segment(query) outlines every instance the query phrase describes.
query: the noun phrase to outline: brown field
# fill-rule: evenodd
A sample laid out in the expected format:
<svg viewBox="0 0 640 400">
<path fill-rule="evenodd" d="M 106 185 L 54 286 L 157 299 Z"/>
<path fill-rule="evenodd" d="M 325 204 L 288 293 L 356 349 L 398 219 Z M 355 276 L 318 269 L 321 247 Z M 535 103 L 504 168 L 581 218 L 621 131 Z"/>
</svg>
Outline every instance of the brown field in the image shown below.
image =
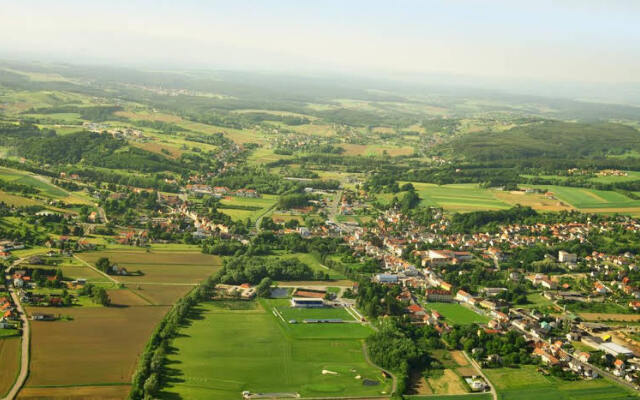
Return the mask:
<svg viewBox="0 0 640 400">
<path fill-rule="evenodd" d="M 152 305 L 146 300 L 130 290 L 124 289 L 112 289 L 107 291 L 113 306 L 139 306 Z"/>
<path fill-rule="evenodd" d="M 450 354 L 454 362 L 460 366 L 465 366 L 469 365 L 469 362 L 461 351 L 451 351 Z"/>
<path fill-rule="evenodd" d="M 624 208 L 584 208 L 580 210 L 584 212 L 594 213 L 611 214 L 615 213 L 622 214 L 628 214 L 634 216 L 640 215 L 640 207 L 628 207 Z"/>
<path fill-rule="evenodd" d="M 96 261 L 101 257 L 108 257 L 112 262 L 132 265 L 133 264 L 140 264 L 151 265 L 155 264 L 162 265 L 220 265 L 220 260 L 217 256 L 204 254 L 197 251 L 168 251 L 156 250 L 148 252 L 144 250 L 133 250 L 128 249 L 124 250 L 110 250 L 78 254 L 80 258 L 88 262 L 92 263 Z"/>
<path fill-rule="evenodd" d="M 466 367 L 460 367 L 455 370 L 460 376 L 474 376 L 479 375 L 478 371 L 473 367 L 472 366 L 468 366 Z"/>
<path fill-rule="evenodd" d="M 128 383 L 135 368 L 137 360 L 154 328 L 170 307 L 143 306 L 145 307 L 68 308 L 60 309 L 60 313 L 72 319 L 50 322 L 32 321 L 31 363 L 30 374 L 25 386 L 64 385 L 95 385 L 115 383 Z M 28 308 L 28 312 L 52 312 L 47 308 Z"/>
<path fill-rule="evenodd" d="M 16 378 L 20 361 L 20 356 L 21 338 L 17 337 L 9 337 L 11 338 L 0 339 L 0 395 L 4 395 L 12 386 Z"/>
<path fill-rule="evenodd" d="M 585 320 L 592 321 L 596 321 L 601 320 L 606 321 L 610 320 L 612 321 L 616 321 L 635 322 L 640 321 L 640 314 L 616 314 L 594 313 L 579 313 L 578 315 Z"/>
<path fill-rule="evenodd" d="M 194 287 L 190 285 L 157 285 L 145 284 L 139 285 L 129 284 L 128 288 L 138 296 L 143 298 L 153 305 L 172 305 L 177 299 L 182 297 Z"/>
<path fill-rule="evenodd" d="M 110 261 L 132 272 L 140 271 L 144 274 L 140 276 L 121 276 L 115 278 L 130 285 L 148 283 L 196 284 L 216 272 L 221 265 L 220 259 L 216 256 L 194 252 L 160 251 L 147 252 L 143 251 L 137 251 L 113 250 L 79 254 L 80 258 L 90 263 L 94 263 L 101 257 L 108 257 Z"/>
<path fill-rule="evenodd" d="M 159 113 L 146 112 L 142 111 L 137 112 L 129 111 L 119 111 L 114 113 L 115 115 L 123 117 L 134 120 L 162 121 L 163 122 L 178 122 L 182 121 L 182 118 L 178 116 L 169 114 Z"/>
<path fill-rule="evenodd" d="M 173 146 L 168 145 L 155 142 L 147 142 L 143 143 L 137 142 L 130 143 L 136 147 L 170 158 L 175 159 L 180 157 L 183 152 L 179 149 Z M 169 152 L 171 154 L 169 155 L 162 152 L 163 149 Z"/>
<path fill-rule="evenodd" d="M 519 204 L 523 206 L 529 206 L 537 210 L 546 211 L 553 211 L 570 210 L 574 208 L 569 205 L 556 200 L 546 199 L 543 194 L 526 193 L 517 191 L 509 192 L 505 192 L 495 191 L 495 197 L 505 202 L 506 203 L 514 205 Z"/>
<path fill-rule="evenodd" d="M 340 144 L 345 150 L 344 154 L 349 155 L 367 155 L 371 154 L 380 155 L 382 154 L 385 149 L 390 156 L 407 155 L 413 154 L 413 148 L 408 146 L 402 147 L 398 147 L 379 145 L 371 145 L 349 144 Z"/>
<path fill-rule="evenodd" d="M 419 373 L 413 373 L 411 377 L 411 383 L 408 389 L 408 394 L 415 395 L 432 395 L 433 391 L 429 385 L 426 379 Z"/>
<path fill-rule="evenodd" d="M 20 391 L 18 399 L 23 400 L 44 400 L 48 399 L 69 400 L 119 400 L 127 398 L 130 389 L 130 385 L 114 385 L 110 386 L 82 386 L 70 387 L 48 388 L 31 388 L 27 387 Z"/>
<path fill-rule="evenodd" d="M 450 369 L 445 369 L 444 373 L 441 377 L 435 378 L 429 378 L 428 381 L 429 385 L 433 390 L 434 394 L 464 394 L 468 392 L 460 377 L 456 373 Z"/>
</svg>

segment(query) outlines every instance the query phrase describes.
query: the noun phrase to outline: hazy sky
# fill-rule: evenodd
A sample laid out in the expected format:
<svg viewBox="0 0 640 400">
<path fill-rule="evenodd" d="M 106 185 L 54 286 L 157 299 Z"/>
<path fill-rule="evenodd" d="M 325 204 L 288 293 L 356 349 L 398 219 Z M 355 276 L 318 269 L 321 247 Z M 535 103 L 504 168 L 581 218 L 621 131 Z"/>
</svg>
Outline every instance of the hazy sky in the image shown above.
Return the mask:
<svg viewBox="0 0 640 400">
<path fill-rule="evenodd" d="M 468 75 L 604 82 L 640 82 L 640 0 L 571 0 L 559 1 L 537 0 L 460 0 L 384 1 L 334 0 L 256 1 L 232 0 L 221 1 L 67 0 L 0 0 L 0 51 L 6 55 L 28 55 L 77 63 L 88 62 L 147 63 L 156 67 L 203 66 L 273 70 L 332 71 L 397 74 L 414 73 L 448 73 Z"/>
</svg>

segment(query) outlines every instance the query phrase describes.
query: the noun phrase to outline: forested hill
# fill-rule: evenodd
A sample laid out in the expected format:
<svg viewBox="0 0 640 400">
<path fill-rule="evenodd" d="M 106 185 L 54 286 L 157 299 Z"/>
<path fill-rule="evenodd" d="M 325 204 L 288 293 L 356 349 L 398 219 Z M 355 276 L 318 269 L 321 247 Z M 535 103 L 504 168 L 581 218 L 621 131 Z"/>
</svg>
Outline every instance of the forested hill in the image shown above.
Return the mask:
<svg viewBox="0 0 640 400">
<path fill-rule="evenodd" d="M 640 132 L 629 126 L 612 123 L 595 123 L 591 124 L 562 122 L 558 121 L 545 121 L 538 123 L 516 127 L 503 132 L 479 132 L 460 137 L 445 145 L 454 155 L 461 156 L 469 160 L 485 161 L 505 159 L 539 158 L 591 158 L 624 153 L 633 150 L 640 151 Z"/>
<path fill-rule="evenodd" d="M 162 156 L 131 146 L 124 140 L 115 138 L 110 135 L 87 132 L 81 132 L 60 136 L 48 131 L 48 135 L 36 135 L 20 141 L 16 145 L 16 149 L 19 155 L 42 163 L 55 164 L 75 164 L 80 162 L 87 165 L 115 169 L 130 169 L 144 172 L 165 171 L 182 171 L 184 168 L 174 161 Z"/>
</svg>

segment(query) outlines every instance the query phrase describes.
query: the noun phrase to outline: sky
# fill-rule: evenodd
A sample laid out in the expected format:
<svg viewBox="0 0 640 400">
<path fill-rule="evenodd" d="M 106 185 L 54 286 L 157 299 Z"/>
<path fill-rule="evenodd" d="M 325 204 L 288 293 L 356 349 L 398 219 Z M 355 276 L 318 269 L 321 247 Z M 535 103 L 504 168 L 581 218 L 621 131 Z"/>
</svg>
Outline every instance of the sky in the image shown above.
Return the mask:
<svg viewBox="0 0 640 400">
<path fill-rule="evenodd" d="M 373 75 L 402 76 L 421 74 L 443 74 L 501 79 L 619 83 L 640 81 L 640 0 L 534 0 L 386 0 L 258 1 L 236 0 L 217 1 L 83 0 L 0 0 L 0 55 L 76 63 L 105 63 L 150 66 L 157 69 L 210 67 L 215 68 L 311 72 L 324 71 Z"/>
</svg>

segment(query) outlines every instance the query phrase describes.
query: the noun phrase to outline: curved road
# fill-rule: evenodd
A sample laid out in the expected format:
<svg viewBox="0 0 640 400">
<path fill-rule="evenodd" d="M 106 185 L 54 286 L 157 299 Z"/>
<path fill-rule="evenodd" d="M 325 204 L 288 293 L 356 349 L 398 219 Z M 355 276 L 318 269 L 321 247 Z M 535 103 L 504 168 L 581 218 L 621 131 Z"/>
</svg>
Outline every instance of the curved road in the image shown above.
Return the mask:
<svg viewBox="0 0 640 400">
<path fill-rule="evenodd" d="M 27 379 L 29 368 L 29 360 L 30 356 L 29 352 L 30 348 L 30 325 L 26 314 L 19 300 L 19 298 L 14 288 L 10 285 L 9 290 L 20 316 L 22 323 L 21 363 L 20 372 L 10 391 L 4 396 L 2 400 L 11 400 L 15 399 L 19 391 L 22 387 Z M 14 266 L 19 264 L 24 259 L 20 259 L 13 263 L 9 270 Z"/>
</svg>

